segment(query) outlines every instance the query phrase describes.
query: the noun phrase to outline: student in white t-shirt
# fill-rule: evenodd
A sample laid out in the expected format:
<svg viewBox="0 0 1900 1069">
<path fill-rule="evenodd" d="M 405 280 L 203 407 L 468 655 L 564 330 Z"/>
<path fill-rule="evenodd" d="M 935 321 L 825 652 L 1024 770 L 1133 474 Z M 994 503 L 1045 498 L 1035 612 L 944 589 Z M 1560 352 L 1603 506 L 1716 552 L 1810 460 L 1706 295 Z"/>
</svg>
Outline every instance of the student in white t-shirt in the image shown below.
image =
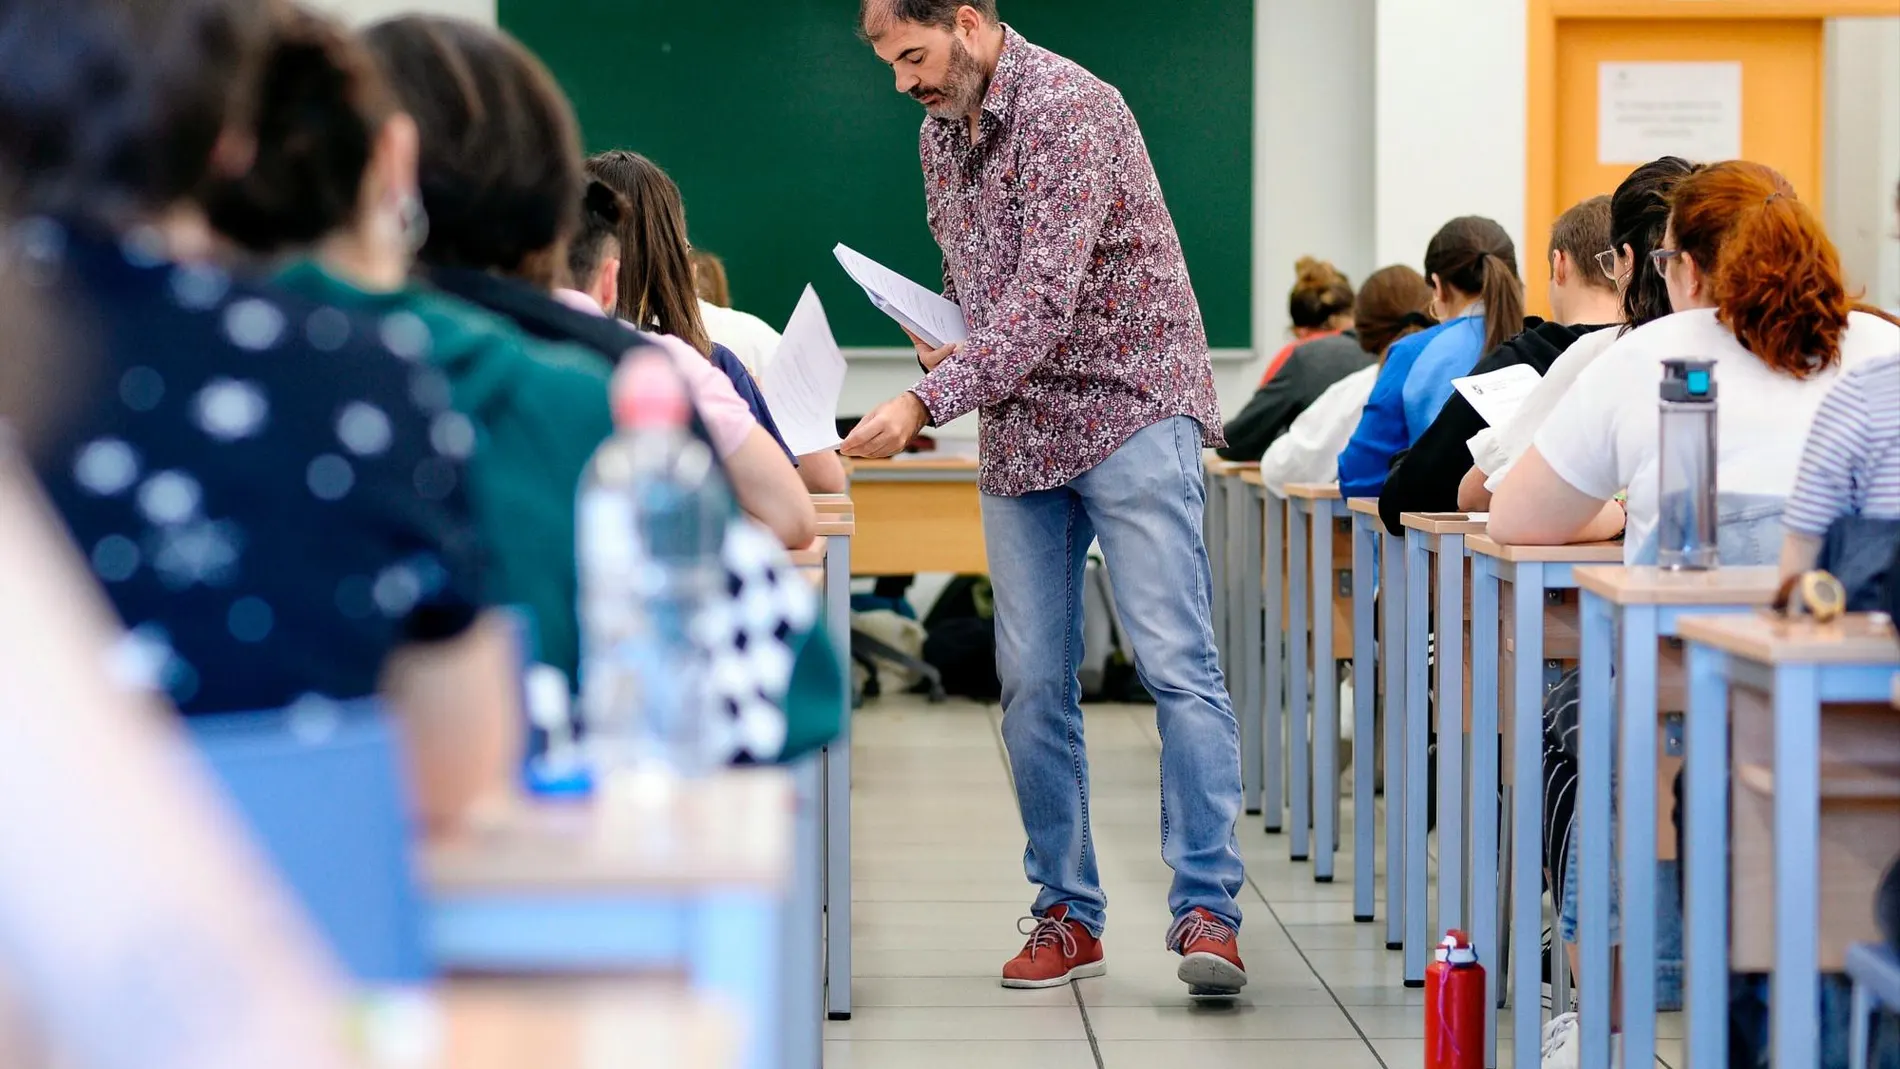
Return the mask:
<svg viewBox="0 0 1900 1069">
<path fill-rule="evenodd" d="M 1673 312 L 1664 279 L 1650 261 L 1650 252 L 1662 244 L 1669 215 L 1669 200 L 1678 182 L 1698 168 L 1682 158 L 1666 156 L 1636 168 L 1618 187 L 1611 200 L 1611 246 L 1595 254 L 1595 267 L 1616 286 L 1623 308 L 1623 327 L 1587 334 L 1559 356 L 1514 416 L 1500 427 L 1486 427 L 1467 443 L 1475 462 L 1460 488 L 1459 507 L 1473 512 L 1488 509 L 1490 498 L 1583 371 L 1625 334 Z"/>
<path fill-rule="evenodd" d="M 1816 409 L 1842 370 L 1900 348 L 1900 327 L 1875 315 L 1853 311 L 1835 249 L 1818 219 L 1777 172 L 1760 164 L 1732 160 L 1687 177 L 1678 185 L 1663 246 L 1652 253 L 1676 312 L 1629 334 L 1585 370 L 1498 490 L 1491 507 L 1490 535 L 1507 543 L 1556 544 L 1611 538 L 1625 529 L 1624 508 L 1611 499 L 1628 489 L 1626 560 L 1639 563 L 1653 554 L 1657 516 L 1658 387 L 1664 358 L 1713 360 L 1717 389 L 1717 481 L 1724 496 L 1783 499 L 1792 491 L 1804 441 Z"/>
</svg>

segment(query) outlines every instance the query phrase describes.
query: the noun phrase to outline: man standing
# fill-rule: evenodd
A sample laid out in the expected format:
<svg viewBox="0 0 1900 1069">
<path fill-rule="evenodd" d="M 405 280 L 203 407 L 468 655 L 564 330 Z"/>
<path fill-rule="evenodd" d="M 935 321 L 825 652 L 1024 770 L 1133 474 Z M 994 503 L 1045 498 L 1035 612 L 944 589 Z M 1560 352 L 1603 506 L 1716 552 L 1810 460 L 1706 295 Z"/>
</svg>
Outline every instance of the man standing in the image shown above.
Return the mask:
<svg viewBox="0 0 1900 1069">
<path fill-rule="evenodd" d="M 1089 825 L 1088 771 L 1077 675 L 1082 649 L 1082 577 L 1087 550 L 1099 538 L 1145 686 L 1157 697 L 1161 758 L 1161 854 L 1174 872 L 1167 944 L 1184 958 L 1177 973 L 1195 995 L 1233 995 L 1247 982 L 1236 944 L 1243 868 L 1234 834 L 1242 793 L 1237 728 L 1216 655 L 1211 623 L 1211 578 L 1203 541 L 1203 446 L 1219 444 L 1220 419 L 1203 326 L 1179 242 L 1136 122 L 1118 92 L 1074 63 L 1031 44 L 998 20 L 994 0 L 862 0 L 861 32 L 895 73 L 896 86 L 927 109 L 920 143 L 930 226 L 944 254 L 946 296 L 960 302 L 972 332 L 966 342 L 935 350 L 917 343 L 927 374 L 915 387 L 869 414 L 842 446 L 847 455 L 882 457 L 899 452 L 920 430 L 980 409 L 982 511 L 994 592 L 1004 734 L 1027 836 L 1026 873 L 1040 887 L 1024 949 L 1002 969 L 1005 987 L 1049 987 L 1105 971 L 1101 942 L 1106 906 Z"/>
</svg>

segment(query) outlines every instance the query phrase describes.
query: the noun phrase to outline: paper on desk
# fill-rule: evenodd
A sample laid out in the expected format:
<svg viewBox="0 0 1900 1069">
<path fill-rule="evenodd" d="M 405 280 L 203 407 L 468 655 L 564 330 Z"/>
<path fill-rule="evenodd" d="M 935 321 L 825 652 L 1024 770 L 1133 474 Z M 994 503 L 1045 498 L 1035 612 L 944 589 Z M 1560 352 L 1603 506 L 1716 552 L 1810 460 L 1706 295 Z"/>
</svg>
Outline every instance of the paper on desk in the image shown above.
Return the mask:
<svg viewBox="0 0 1900 1069">
<path fill-rule="evenodd" d="M 1487 374 L 1454 379 L 1452 384 L 1491 428 L 1501 427 L 1508 423 L 1541 380 L 1541 375 L 1530 365 L 1515 364 Z"/>
<path fill-rule="evenodd" d="M 779 346 L 762 370 L 760 390 L 785 442 L 795 455 L 801 456 L 836 448 L 842 441 L 836 433 L 837 404 L 846 373 L 846 363 L 831 332 L 821 303 L 814 289 L 808 284 L 784 330 Z"/>
<path fill-rule="evenodd" d="M 872 303 L 920 338 L 936 348 L 968 338 L 968 328 L 959 306 L 840 243 L 833 251 L 841 265 L 864 290 Z"/>
</svg>

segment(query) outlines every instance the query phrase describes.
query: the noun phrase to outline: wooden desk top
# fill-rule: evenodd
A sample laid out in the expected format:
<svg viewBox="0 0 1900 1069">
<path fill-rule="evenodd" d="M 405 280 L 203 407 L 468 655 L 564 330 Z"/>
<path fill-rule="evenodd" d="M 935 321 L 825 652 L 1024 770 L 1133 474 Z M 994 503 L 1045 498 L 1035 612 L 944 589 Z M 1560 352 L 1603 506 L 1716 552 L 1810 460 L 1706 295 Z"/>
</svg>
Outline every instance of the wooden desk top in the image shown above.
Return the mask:
<svg viewBox="0 0 1900 1069">
<path fill-rule="evenodd" d="M 792 564 L 803 569 L 822 569 L 827 551 L 827 539 L 820 535 L 811 545 L 801 549 L 789 551 Z"/>
<path fill-rule="evenodd" d="M 1339 484 L 1335 483 L 1290 483 L 1285 488 L 1287 497 L 1308 500 L 1337 500 L 1340 496 Z"/>
<path fill-rule="evenodd" d="M 1779 569 L 1773 566 L 1730 567 L 1704 571 L 1675 571 L 1652 566 L 1630 566 L 1616 565 L 1580 569 L 1574 574 L 1579 587 L 1620 605 L 1660 605 L 1768 606 L 1779 587 Z"/>
<path fill-rule="evenodd" d="M 1900 669 L 1900 645 L 1893 626 L 1882 613 L 1851 614 L 1826 625 L 1807 619 L 1789 620 L 1764 612 L 1760 613 L 1683 618 L 1678 625 L 1679 636 L 1763 664 L 1815 664 L 1892 665 Z"/>
<path fill-rule="evenodd" d="M 737 1065 L 743 1028 L 731 1011 L 665 980 L 606 978 L 510 978 L 458 978 L 418 997 L 420 1021 L 406 1027 L 402 1008 L 380 1015 L 372 1011 L 367 1037 L 373 1069 L 518 1069 L 529 1065 L 549 1069 L 646 1069 L 658 1066 L 682 1069 L 727 1069 Z M 412 1049 L 420 1056 L 404 1057 Z"/>
<path fill-rule="evenodd" d="M 560 803 L 522 801 L 424 849 L 422 868 L 434 896 L 532 892 L 578 893 L 675 891 L 705 884 L 783 886 L 790 877 L 794 795 L 789 774 L 779 770 L 728 771 L 688 785 L 676 800 L 651 806 L 630 799 Z"/>
<path fill-rule="evenodd" d="M 1379 516 L 1378 502 L 1377 498 L 1356 497 L 1347 499 L 1347 507 L 1349 512 L 1373 516 Z"/>
<path fill-rule="evenodd" d="M 1621 564 L 1623 560 L 1623 544 L 1619 542 L 1598 542 L 1556 546 L 1508 545 L 1498 543 L 1481 533 L 1466 535 L 1465 545 L 1469 551 L 1509 562 L 1592 564 Z"/>
<path fill-rule="evenodd" d="M 820 538 L 829 538 L 833 537 L 848 538 L 855 534 L 855 516 L 851 513 L 821 513 L 818 520 L 817 533 Z"/>
<path fill-rule="evenodd" d="M 1400 519 L 1402 527 L 1435 536 L 1453 534 L 1464 535 L 1483 534 L 1488 523 L 1488 514 L 1452 512 L 1415 513 L 1401 513 Z"/>
<path fill-rule="evenodd" d="M 1206 456 L 1206 469 L 1209 474 L 1219 476 L 1231 476 L 1242 475 L 1249 471 L 1258 472 L 1260 466 L 1258 461 L 1244 462 L 1222 460 L 1210 452 Z"/>
<path fill-rule="evenodd" d="M 974 482 L 980 465 L 975 457 L 961 455 L 903 454 L 897 457 L 885 459 L 857 459 L 852 461 L 851 478 L 877 482 L 903 481 L 910 474 L 937 473 L 940 478 L 945 475 L 966 475 Z"/>
<path fill-rule="evenodd" d="M 820 516 L 847 514 L 853 513 L 854 509 L 851 497 L 847 494 L 812 494 L 811 499 L 815 509 Z"/>
<path fill-rule="evenodd" d="M 1241 471 L 1240 478 L 1243 483 L 1255 486 L 1265 487 L 1264 477 L 1259 467 L 1255 466 Z"/>
</svg>

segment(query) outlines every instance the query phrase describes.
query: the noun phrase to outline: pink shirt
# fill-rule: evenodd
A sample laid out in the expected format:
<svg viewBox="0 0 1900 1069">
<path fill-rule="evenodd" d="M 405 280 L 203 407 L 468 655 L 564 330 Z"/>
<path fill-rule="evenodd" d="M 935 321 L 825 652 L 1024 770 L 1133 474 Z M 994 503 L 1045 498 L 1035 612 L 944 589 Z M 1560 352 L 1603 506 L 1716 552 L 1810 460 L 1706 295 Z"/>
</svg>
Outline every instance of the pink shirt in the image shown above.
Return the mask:
<svg viewBox="0 0 1900 1069">
<path fill-rule="evenodd" d="M 758 424 L 746 403 L 723 373 L 709 361 L 681 339 L 668 335 L 652 335 L 671 359 L 675 367 L 687 382 L 689 393 L 721 457 L 728 457 L 737 451 Z M 556 289 L 552 295 L 558 301 L 577 310 L 604 317 L 605 313 L 589 295 L 572 289 Z"/>
</svg>

